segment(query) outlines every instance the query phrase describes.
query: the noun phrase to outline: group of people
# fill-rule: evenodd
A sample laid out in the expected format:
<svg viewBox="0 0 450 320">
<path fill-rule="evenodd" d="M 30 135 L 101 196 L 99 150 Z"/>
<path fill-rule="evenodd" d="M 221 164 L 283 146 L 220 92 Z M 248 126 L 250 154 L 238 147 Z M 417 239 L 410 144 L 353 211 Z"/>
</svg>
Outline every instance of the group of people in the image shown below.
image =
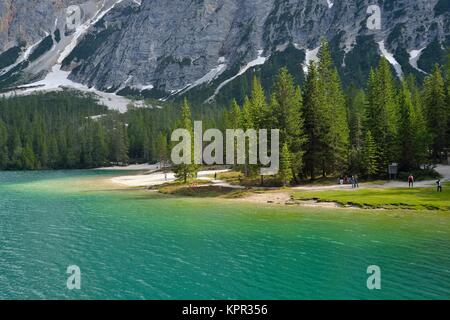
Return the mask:
<svg viewBox="0 0 450 320">
<path fill-rule="evenodd" d="M 339 184 L 342 185 L 346 184 L 350 184 L 352 185 L 352 189 L 359 188 L 359 181 L 358 176 L 351 176 L 350 178 L 347 176 L 343 177 L 340 177 L 339 180 Z"/>
<path fill-rule="evenodd" d="M 408 184 L 409 188 L 413 188 L 415 180 L 413 175 L 411 173 L 408 177 Z M 437 188 L 437 192 L 442 192 L 442 183 L 440 179 L 439 178 L 436 182 Z"/>
</svg>

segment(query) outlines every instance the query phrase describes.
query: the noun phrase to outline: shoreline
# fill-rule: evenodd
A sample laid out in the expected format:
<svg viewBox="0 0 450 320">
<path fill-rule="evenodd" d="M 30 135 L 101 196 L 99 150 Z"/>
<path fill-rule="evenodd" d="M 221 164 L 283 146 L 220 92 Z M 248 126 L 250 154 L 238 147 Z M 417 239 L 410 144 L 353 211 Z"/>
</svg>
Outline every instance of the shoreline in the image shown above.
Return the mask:
<svg viewBox="0 0 450 320">
<path fill-rule="evenodd" d="M 292 193 L 297 189 L 293 188 L 289 190 L 277 189 L 266 190 L 256 189 L 248 189 L 242 186 L 232 185 L 221 180 L 215 180 L 209 177 L 217 173 L 226 172 L 230 170 L 212 170 L 208 171 L 200 171 L 197 178 L 206 182 L 195 188 L 211 187 L 247 190 L 250 192 L 242 197 L 230 198 L 215 197 L 213 198 L 235 202 L 251 203 L 260 205 L 283 206 L 288 206 L 292 207 L 296 206 L 308 208 L 341 209 L 353 209 L 364 210 L 364 208 L 353 206 L 344 206 L 336 202 L 322 202 L 311 200 L 299 201 L 301 200 L 293 200 Z M 117 187 L 122 190 L 139 190 L 167 195 L 154 188 L 168 183 L 172 183 L 176 181 L 174 172 L 167 172 L 167 181 L 164 173 L 156 172 L 151 172 L 146 174 L 123 175 L 106 179 L 112 185 Z"/>
<path fill-rule="evenodd" d="M 213 179 L 216 174 L 231 171 L 227 169 L 221 170 L 205 170 L 198 173 L 200 184 L 194 187 L 175 185 L 171 186 L 176 180 L 175 174 L 171 172 L 164 173 L 159 170 L 160 165 L 155 165 L 135 165 L 113 169 L 117 171 L 128 171 L 134 169 L 137 173 L 128 175 L 121 175 L 109 178 L 108 182 L 125 190 L 132 190 L 138 188 L 147 191 L 157 192 L 161 194 L 192 198 L 204 198 L 228 200 L 235 202 L 241 202 L 259 205 L 299 207 L 306 208 L 313 208 L 353 210 L 393 210 L 398 208 L 391 208 L 388 202 L 383 206 L 373 206 L 348 202 L 342 202 L 337 199 L 324 200 L 319 197 L 314 197 L 302 199 L 294 196 L 295 192 L 330 191 L 354 192 L 350 185 L 316 185 L 296 186 L 289 188 L 249 188 L 238 185 L 232 185 L 226 181 Z M 386 190 L 405 187 L 405 183 L 398 181 L 388 181 L 384 183 L 377 182 L 361 183 L 359 190 L 378 189 L 382 192 Z M 439 166 L 444 181 L 449 179 L 450 166 Z M 418 188 L 432 187 L 434 181 L 421 181 L 414 184 Z M 169 188 L 168 192 L 158 191 L 159 186 Z M 418 210 L 406 208 L 404 210 Z M 105 168 L 99 170 L 111 170 Z M 148 173 L 142 173 L 145 169 Z"/>
</svg>

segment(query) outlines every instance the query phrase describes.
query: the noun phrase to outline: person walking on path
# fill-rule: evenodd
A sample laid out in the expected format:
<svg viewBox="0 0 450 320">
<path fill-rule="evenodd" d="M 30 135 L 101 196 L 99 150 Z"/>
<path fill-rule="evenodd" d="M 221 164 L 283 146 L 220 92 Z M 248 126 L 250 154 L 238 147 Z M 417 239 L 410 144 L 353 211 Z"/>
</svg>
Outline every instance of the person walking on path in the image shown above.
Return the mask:
<svg viewBox="0 0 450 320">
<path fill-rule="evenodd" d="M 357 174 L 354 178 L 354 180 L 355 188 L 359 188 L 359 184 L 358 177 Z"/>
<path fill-rule="evenodd" d="M 414 178 L 412 174 L 410 174 L 408 178 L 408 182 L 409 188 L 413 188 L 414 186 Z"/>
<path fill-rule="evenodd" d="M 442 183 L 440 179 L 438 179 L 436 183 L 437 185 L 437 192 L 442 192 Z"/>
<path fill-rule="evenodd" d="M 352 186 L 352 189 L 356 188 L 355 187 L 355 183 L 354 176 L 351 176 L 350 178 L 350 182 Z"/>
</svg>

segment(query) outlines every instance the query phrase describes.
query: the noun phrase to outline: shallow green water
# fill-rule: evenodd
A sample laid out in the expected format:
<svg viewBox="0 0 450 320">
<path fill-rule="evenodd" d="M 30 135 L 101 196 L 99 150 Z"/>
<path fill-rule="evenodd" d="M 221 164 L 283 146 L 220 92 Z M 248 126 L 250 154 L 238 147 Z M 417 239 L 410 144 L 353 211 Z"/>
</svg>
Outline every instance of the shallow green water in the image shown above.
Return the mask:
<svg viewBox="0 0 450 320">
<path fill-rule="evenodd" d="M 226 201 L 165 198 L 142 191 L 114 191 L 91 186 L 93 179 L 103 179 L 109 174 L 90 171 L 69 172 L 0 172 L 0 299 L 82 298 L 124 299 L 345 299 L 450 298 L 450 213 L 434 213 L 370 212 L 257 206 Z M 366 286 L 368 265 L 379 265 L 382 273 L 382 290 L 370 292 Z M 68 265 L 79 265 L 82 273 L 82 289 L 70 292 L 66 287 Z"/>
</svg>

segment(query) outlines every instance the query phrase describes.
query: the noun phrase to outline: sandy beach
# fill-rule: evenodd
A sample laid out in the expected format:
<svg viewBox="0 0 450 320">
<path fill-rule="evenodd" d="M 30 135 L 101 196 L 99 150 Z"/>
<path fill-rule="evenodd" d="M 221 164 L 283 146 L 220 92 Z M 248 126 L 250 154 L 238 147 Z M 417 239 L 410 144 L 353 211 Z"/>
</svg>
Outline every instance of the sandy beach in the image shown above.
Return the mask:
<svg viewBox="0 0 450 320">
<path fill-rule="evenodd" d="M 175 174 L 172 172 L 163 173 L 161 172 L 150 172 L 146 174 L 141 174 L 122 176 L 116 177 L 111 179 L 111 182 L 122 186 L 133 187 L 151 187 L 161 185 L 167 183 L 176 181 Z M 222 181 L 212 179 L 216 173 L 222 173 L 230 170 L 209 170 L 207 171 L 202 171 L 198 172 L 198 179 L 203 180 L 210 181 L 214 185 L 218 186 L 231 187 L 239 187 L 237 186 L 232 186 Z M 141 169 L 134 169 L 137 170 L 143 170 Z M 155 167 L 153 170 L 157 170 Z M 147 168 L 152 166 L 147 166 Z"/>
</svg>

